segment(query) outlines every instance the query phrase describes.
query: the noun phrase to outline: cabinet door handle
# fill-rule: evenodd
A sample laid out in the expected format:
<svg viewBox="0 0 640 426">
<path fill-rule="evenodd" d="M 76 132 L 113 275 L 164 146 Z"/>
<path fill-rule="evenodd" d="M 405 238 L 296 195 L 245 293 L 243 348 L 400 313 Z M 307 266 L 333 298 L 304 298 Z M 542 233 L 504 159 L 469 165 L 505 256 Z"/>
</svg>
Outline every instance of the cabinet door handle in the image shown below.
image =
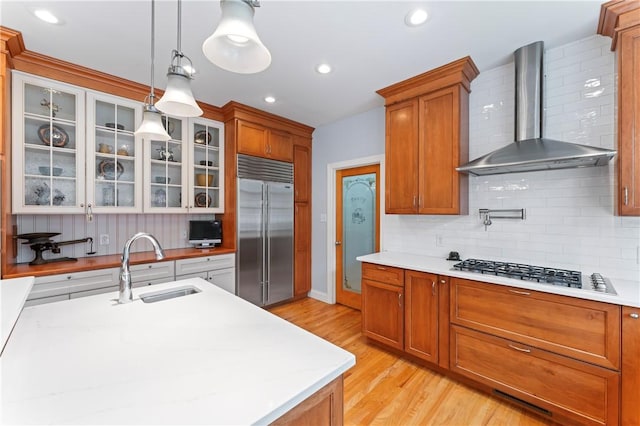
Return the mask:
<svg viewBox="0 0 640 426">
<path fill-rule="evenodd" d="M 417 196 L 414 195 L 413 200 L 413 207 L 415 208 L 417 205 Z"/>
<path fill-rule="evenodd" d="M 508 346 L 513 349 L 522 352 L 527 353 L 531 353 L 531 350 L 529 349 L 524 348 L 520 348 L 511 344 L 508 345 Z"/>
<path fill-rule="evenodd" d="M 626 187 L 624 187 L 624 205 L 628 205 L 628 188 Z"/>
<path fill-rule="evenodd" d="M 634 319 L 638 319 L 640 316 L 638 313 L 632 313 L 628 315 L 630 316 L 630 317 Z"/>
<path fill-rule="evenodd" d="M 421 209 L 423 205 L 423 198 L 421 194 L 418 198 L 418 205 Z"/>
<path fill-rule="evenodd" d="M 432 293 L 434 297 L 436 294 L 436 282 L 434 281 L 432 281 Z"/>
<path fill-rule="evenodd" d="M 515 294 L 524 295 L 528 296 L 532 293 L 522 291 L 510 290 L 508 291 Z"/>
<path fill-rule="evenodd" d="M 398 293 L 398 302 L 399 306 L 402 306 L 402 293 Z"/>
</svg>

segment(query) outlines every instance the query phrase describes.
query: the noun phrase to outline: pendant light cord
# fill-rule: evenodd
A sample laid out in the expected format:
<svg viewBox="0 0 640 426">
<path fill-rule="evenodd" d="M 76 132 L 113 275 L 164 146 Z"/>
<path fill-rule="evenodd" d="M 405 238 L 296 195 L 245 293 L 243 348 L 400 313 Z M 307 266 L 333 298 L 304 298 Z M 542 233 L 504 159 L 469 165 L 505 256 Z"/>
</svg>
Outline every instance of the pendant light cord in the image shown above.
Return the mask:
<svg viewBox="0 0 640 426">
<path fill-rule="evenodd" d="M 178 0 L 177 3 L 178 7 L 177 16 L 177 52 L 178 56 L 177 63 L 179 67 L 181 64 L 181 59 L 183 55 L 182 53 L 181 44 L 181 0 Z"/>
<path fill-rule="evenodd" d="M 149 104 L 153 106 L 154 102 L 153 102 L 155 97 L 154 90 L 154 63 L 155 43 L 154 39 L 155 31 L 155 0 L 151 0 L 151 72 L 150 87 Z"/>
</svg>

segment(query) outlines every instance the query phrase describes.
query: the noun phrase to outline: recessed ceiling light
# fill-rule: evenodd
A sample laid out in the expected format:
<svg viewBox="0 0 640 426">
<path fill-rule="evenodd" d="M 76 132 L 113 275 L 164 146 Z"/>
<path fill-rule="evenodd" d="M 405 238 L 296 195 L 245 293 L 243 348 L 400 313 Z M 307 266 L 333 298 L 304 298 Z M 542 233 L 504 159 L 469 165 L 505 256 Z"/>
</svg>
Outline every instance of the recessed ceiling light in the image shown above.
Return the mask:
<svg viewBox="0 0 640 426">
<path fill-rule="evenodd" d="M 43 21 L 48 23 L 55 24 L 59 23 L 59 19 L 49 11 L 44 9 L 37 9 L 32 13 L 34 13 L 36 17 L 37 17 Z"/>
<path fill-rule="evenodd" d="M 276 100 L 275 97 L 271 96 L 266 96 L 264 99 L 265 102 L 270 103 L 275 103 Z"/>
<path fill-rule="evenodd" d="M 331 72 L 332 70 L 331 66 L 323 63 L 324 64 L 320 64 L 316 67 L 316 71 L 321 74 L 327 74 Z"/>
<path fill-rule="evenodd" d="M 406 15 L 405 20 L 406 25 L 414 27 L 421 25 L 427 21 L 428 15 L 426 11 L 422 9 L 416 9 L 411 11 Z"/>
</svg>

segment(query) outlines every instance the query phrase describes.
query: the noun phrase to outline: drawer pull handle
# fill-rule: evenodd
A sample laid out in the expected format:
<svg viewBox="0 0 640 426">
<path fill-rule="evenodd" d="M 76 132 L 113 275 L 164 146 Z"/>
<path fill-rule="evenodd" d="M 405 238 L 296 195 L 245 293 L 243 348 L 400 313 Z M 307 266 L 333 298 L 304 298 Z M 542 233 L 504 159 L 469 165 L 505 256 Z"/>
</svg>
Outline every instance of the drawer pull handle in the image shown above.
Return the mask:
<svg viewBox="0 0 640 426">
<path fill-rule="evenodd" d="M 380 270 L 385 271 L 388 269 L 386 268 L 381 266 L 377 266 L 376 269 Z"/>
<path fill-rule="evenodd" d="M 631 312 L 630 317 L 634 319 L 638 319 L 640 316 L 638 313 L 632 313 Z"/>
<path fill-rule="evenodd" d="M 441 279 L 443 280 L 440 280 L 441 285 L 442 284 L 446 284 L 446 280 L 445 279 Z"/>
<path fill-rule="evenodd" d="M 522 352 L 527 353 L 531 353 L 531 350 L 529 349 L 524 348 L 520 348 L 511 344 L 508 345 L 508 346 L 513 349 Z"/>
<path fill-rule="evenodd" d="M 529 295 L 532 293 L 528 292 L 520 291 L 513 290 L 509 290 L 509 292 L 511 292 L 515 294 L 524 295 L 528 296 Z"/>
</svg>

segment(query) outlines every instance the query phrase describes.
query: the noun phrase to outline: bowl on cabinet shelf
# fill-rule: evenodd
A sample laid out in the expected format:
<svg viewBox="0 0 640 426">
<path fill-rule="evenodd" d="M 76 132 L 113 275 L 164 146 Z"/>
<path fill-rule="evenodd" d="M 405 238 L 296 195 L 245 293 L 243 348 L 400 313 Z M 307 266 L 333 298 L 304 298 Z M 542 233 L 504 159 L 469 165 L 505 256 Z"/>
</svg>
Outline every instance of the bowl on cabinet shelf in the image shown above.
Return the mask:
<svg viewBox="0 0 640 426">
<path fill-rule="evenodd" d="M 169 177 L 161 176 L 157 176 L 154 178 L 156 183 L 163 184 L 168 184 L 171 182 L 171 178 Z"/>
<path fill-rule="evenodd" d="M 207 161 L 204 160 L 200 161 L 200 163 L 201 166 L 206 166 L 211 167 L 213 165 L 213 161 Z"/>
<path fill-rule="evenodd" d="M 214 177 L 213 175 L 203 174 L 196 174 L 196 182 L 197 186 L 212 186 Z"/>
</svg>

